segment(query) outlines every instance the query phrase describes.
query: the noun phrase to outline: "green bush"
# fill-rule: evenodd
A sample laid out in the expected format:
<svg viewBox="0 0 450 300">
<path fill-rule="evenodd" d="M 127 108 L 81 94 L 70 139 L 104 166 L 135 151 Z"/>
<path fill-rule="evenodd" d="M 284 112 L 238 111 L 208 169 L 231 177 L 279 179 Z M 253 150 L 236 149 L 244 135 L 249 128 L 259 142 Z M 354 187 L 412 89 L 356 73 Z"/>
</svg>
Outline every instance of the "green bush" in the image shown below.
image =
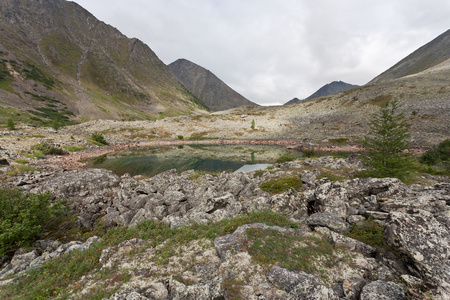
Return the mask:
<svg viewBox="0 0 450 300">
<path fill-rule="evenodd" d="M 7 121 L 7 126 L 8 130 L 14 130 L 15 128 L 15 124 L 14 122 L 10 117 Z"/>
<path fill-rule="evenodd" d="M 312 148 L 302 150 L 302 154 L 303 154 L 302 156 L 307 158 L 311 158 L 316 156 L 316 153 L 314 147 Z"/>
<path fill-rule="evenodd" d="M 294 188 L 295 190 L 299 190 L 302 186 L 302 182 L 300 178 L 294 177 L 288 177 L 284 178 L 276 179 L 265 182 L 260 185 L 260 188 L 264 191 L 275 194 L 276 193 L 281 193 L 286 191 L 290 189 L 290 188 Z"/>
<path fill-rule="evenodd" d="M 93 133 L 91 136 L 91 139 L 100 144 L 104 145 L 108 145 L 108 143 L 102 134 L 97 133 Z"/>
<path fill-rule="evenodd" d="M 64 150 L 60 148 L 58 148 L 53 145 L 46 143 L 40 143 L 33 146 L 32 145 L 32 150 L 38 151 L 45 155 L 60 155 L 64 154 Z"/>
<path fill-rule="evenodd" d="M 420 162 L 429 165 L 433 165 L 437 164 L 441 162 L 445 162 L 450 160 L 450 139 L 447 139 L 442 142 L 436 147 L 430 150 L 423 154 L 420 158 Z"/>
<path fill-rule="evenodd" d="M 298 156 L 294 154 L 283 154 L 285 155 L 281 155 L 277 160 L 277 163 L 282 163 L 295 160 L 299 157 Z"/>
<path fill-rule="evenodd" d="M 358 225 L 353 223 L 350 231 L 347 236 L 360 241 L 369 245 L 377 247 L 384 247 L 386 246 L 383 234 L 382 225 L 374 220 L 373 218 L 369 218 L 361 224 Z"/>
<path fill-rule="evenodd" d="M 28 246 L 32 240 L 36 238 L 41 232 L 46 223 L 59 213 L 63 213 L 64 201 L 58 200 L 53 203 L 51 201 L 53 197 L 49 193 L 41 194 L 26 194 L 19 190 L 15 189 L 0 189 L 0 256 L 4 255 L 7 250 L 13 249 L 19 247 Z"/>
</svg>

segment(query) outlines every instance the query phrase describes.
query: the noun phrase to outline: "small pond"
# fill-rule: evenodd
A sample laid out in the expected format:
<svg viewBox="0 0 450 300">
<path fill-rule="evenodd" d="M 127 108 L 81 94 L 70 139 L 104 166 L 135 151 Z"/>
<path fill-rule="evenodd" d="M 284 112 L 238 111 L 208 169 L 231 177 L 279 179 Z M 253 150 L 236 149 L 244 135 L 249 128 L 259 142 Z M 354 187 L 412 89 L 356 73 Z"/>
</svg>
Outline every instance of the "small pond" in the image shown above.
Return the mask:
<svg viewBox="0 0 450 300">
<path fill-rule="evenodd" d="M 280 156 L 286 154 L 295 154 L 301 157 L 301 152 L 289 150 L 282 146 L 254 145 L 183 145 L 185 146 L 165 147 L 147 147 L 130 149 L 113 153 L 90 160 L 88 167 L 103 168 L 111 170 L 120 176 L 128 172 L 132 176 L 139 175 L 152 176 L 171 169 L 175 169 L 180 173 L 184 171 L 191 170 L 210 172 L 223 172 L 221 171 L 233 172 L 237 170 L 244 172 L 248 172 L 260 169 L 265 169 L 271 164 L 275 163 Z"/>
</svg>

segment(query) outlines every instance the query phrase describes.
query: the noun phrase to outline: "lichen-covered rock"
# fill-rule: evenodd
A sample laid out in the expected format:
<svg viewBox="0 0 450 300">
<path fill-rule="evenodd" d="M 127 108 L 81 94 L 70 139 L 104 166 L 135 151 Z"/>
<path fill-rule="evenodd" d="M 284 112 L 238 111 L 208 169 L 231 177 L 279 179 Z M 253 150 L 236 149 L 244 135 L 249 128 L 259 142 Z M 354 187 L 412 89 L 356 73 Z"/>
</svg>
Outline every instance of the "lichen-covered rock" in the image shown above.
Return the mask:
<svg viewBox="0 0 450 300">
<path fill-rule="evenodd" d="M 411 211 L 411 214 L 399 212 L 391 212 L 384 229 L 384 233 L 387 243 L 398 251 L 404 254 L 413 265 L 410 268 L 412 272 L 416 272 L 423 278 L 440 287 L 442 294 L 450 297 L 450 266 L 449 262 L 450 254 L 450 233 L 445 226 L 436 220 L 430 212 L 420 210 L 415 211 Z"/>
<path fill-rule="evenodd" d="M 358 252 L 370 257 L 375 256 L 377 250 L 371 246 L 359 241 L 330 230 L 325 227 L 317 227 L 315 230 L 320 233 L 327 237 L 328 241 L 334 245 L 337 245 L 345 247 L 351 251 Z"/>
<path fill-rule="evenodd" d="M 146 300 L 150 298 L 148 298 L 142 295 L 136 291 L 132 289 L 128 288 L 120 291 L 116 293 L 106 300 Z"/>
<path fill-rule="evenodd" d="M 176 280 L 172 279 L 169 283 L 169 292 L 170 290 L 169 298 L 173 300 L 201 300 L 218 299 L 223 298 L 223 294 L 220 280 L 216 280 L 213 282 L 204 283 L 202 284 L 186 285 Z"/>
<path fill-rule="evenodd" d="M 356 300 L 359 298 L 362 288 L 365 286 L 366 282 L 364 279 L 360 278 L 353 278 L 355 277 L 344 280 L 344 281 L 342 285 L 345 299 L 352 300 Z"/>
<path fill-rule="evenodd" d="M 402 286 L 393 282 L 387 281 L 378 280 L 369 283 L 364 286 L 361 293 L 360 300 L 399 300 L 406 299 Z"/>
<path fill-rule="evenodd" d="M 313 228 L 318 226 L 322 227 L 326 227 L 333 231 L 341 233 L 349 231 L 351 225 L 341 219 L 336 217 L 328 212 L 323 212 L 325 213 L 315 213 L 311 215 L 307 218 L 306 223 Z"/>
</svg>

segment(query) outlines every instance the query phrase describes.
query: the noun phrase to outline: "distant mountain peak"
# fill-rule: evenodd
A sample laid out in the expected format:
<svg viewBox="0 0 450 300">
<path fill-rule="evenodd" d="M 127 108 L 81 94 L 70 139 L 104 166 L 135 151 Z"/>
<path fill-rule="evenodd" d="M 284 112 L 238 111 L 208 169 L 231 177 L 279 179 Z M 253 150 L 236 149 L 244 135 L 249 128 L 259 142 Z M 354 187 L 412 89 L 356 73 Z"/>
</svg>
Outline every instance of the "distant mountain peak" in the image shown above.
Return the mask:
<svg viewBox="0 0 450 300">
<path fill-rule="evenodd" d="M 305 99 L 300 101 L 297 97 L 291 100 L 284 104 L 287 105 L 297 103 L 301 101 L 307 100 L 311 100 L 312 99 L 326 96 L 344 91 L 354 88 L 358 87 L 358 85 L 354 85 L 346 83 L 342 81 L 334 81 L 332 82 L 327 84 L 322 87 L 314 93 Z"/>
<path fill-rule="evenodd" d="M 168 65 L 169 67 L 178 79 L 191 93 L 202 101 L 213 111 L 219 111 L 246 105 L 257 105 L 244 97 L 227 85 L 210 71 L 184 58 L 181 58 Z"/>
</svg>

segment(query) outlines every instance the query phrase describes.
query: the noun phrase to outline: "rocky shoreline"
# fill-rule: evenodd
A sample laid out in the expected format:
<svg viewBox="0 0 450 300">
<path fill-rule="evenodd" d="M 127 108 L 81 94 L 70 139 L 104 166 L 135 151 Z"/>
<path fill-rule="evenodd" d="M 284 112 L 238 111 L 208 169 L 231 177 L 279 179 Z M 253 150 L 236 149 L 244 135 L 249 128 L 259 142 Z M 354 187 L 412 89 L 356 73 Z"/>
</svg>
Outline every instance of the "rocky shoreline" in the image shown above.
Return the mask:
<svg viewBox="0 0 450 300">
<path fill-rule="evenodd" d="M 322 170 L 353 172 L 361 168 L 361 162 L 356 158 L 340 159 L 323 157 L 316 159 L 306 159 L 280 164 L 262 174 L 248 173 L 223 173 L 218 176 L 205 175 L 195 178 L 192 171 L 179 175 L 173 170 L 141 181 L 126 175 L 120 177 L 109 171 L 97 169 L 87 169 L 50 173 L 29 173 L 18 177 L 14 183 L 29 192 L 49 191 L 56 196 L 69 199 L 78 215 L 76 224 L 88 231 L 100 219 L 107 224 L 132 227 L 145 220 L 154 220 L 175 228 L 193 223 L 206 224 L 257 211 L 273 211 L 289 218 L 297 224 L 299 229 L 272 227 L 262 224 L 250 224 L 239 227 L 233 233 L 216 238 L 213 243 L 199 239 L 183 246 L 182 257 L 191 259 L 190 267 L 182 268 L 175 261 L 183 258 L 173 257 L 173 265 L 159 266 L 154 264 L 156 248 L 148 246 L 144 240 L 135 239 L 103 250 L 100 262 L 104 268 L 113 265 L 120 270 L 131 272 L 132 277 L 111 299 L 232 299 L 235 292 L 243 299 L 423 299 L 450 299 L 450 184 L 441 182 L 429 185 L 406 185 L 396 179 L 357 178 L 343 181 L 331 181 L 323 175 Z M 252 258 L 249 248 L 249 234 L 255 231 L 277 232 L 284 237 L 318 238 L 334 246 L 334 266 L 324 269 L 322 273 L 293 271 L 275 264 L 264 268 Z M 9 263 L 4 264 L 0 274 L 0 281 L 8 275 L 20 273 L 75 248 L 85 249 L 95 242 L 95 238 L 89 241 L 64 244 L 54 241 L 42 241 L 35 245 L 35 251 L 24 253 L 19 250 Z M 393 252 L 358 241 L 346 235 L 352 225 L 363 224 L 369 217 L 382 225 L 384 241 Z M 261 183 L 285 177 L 300 177 L 304 187 L 277 194 L 271 194 L 260 189 Z M 87 279 L 81 283 L 88 287 L 97 284 Z M 83 293 L 72 295 L 74 299 L 86 297 Z M 233 282 L 236 291 L 231 291 L 227 282 Z M 140 255 L 122 256 L 132 250 Z M 161 275 L 145 276 L 148 272 Z"/>
</svg>

